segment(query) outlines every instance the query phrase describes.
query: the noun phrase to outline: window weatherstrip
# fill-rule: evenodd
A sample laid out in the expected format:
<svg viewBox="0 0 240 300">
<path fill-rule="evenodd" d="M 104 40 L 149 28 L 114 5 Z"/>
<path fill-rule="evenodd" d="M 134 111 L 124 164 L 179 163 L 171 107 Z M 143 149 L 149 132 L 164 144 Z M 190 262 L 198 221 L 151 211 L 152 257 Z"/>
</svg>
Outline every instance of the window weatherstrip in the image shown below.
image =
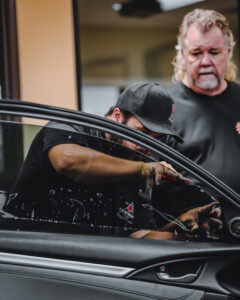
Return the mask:
<svg viewBox="0 0 240 300">
<path fill-rule="evenodd" d="M 83 273 L 106 276 L 122 278 L 136 270 L 131 268 L 115 266 L 99 264 L 95 264 L 75 261 L 68 260 L 56 259 L 23 255 L 7 253 L 0 253 L 0 263 L 7 264 L 26 266 L 30 267 L 34 267 L 67 271 Z"/>
</svg>

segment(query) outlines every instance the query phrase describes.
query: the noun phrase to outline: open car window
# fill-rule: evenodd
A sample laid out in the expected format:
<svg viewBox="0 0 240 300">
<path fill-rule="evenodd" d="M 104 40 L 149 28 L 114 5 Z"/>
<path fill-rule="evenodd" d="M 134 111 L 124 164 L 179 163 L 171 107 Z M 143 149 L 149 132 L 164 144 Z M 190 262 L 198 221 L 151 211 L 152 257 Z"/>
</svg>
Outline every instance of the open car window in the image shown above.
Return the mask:
<svg viewBox="0 0 240 300">
<path fill-rule="evenodd" d="M 70 233 L 117 236 L 142 237 L 150 230 L 149 238 L 198 241 L 224 241 L 238 238 L 238 220 L 239 210 L 238 203 L 225 198 L 213 185 L 201 179 L 201 175 L 196 177 L 171 159 L 166 160 L 166 153 L 161 153 L 157 147 L 149 146 L 136 138 L 130 137 L 124 137 L 116 131 L 112 132 L 73 122 L 51 121 L 44 121 L 42 125 L 33 125 L 34 122 L 24 119 L 9 121 L 3 116 L 0 125 L 2 136 L 0 158 L 2 162 L 0 177 L 1 201 L 1 228 L 4 229 Z M 152 184 L 151 173 L 147 179 L 139 177 L 109 183 L 101 182 L 77 182 L 57 173 L 50 162 L 48 152 L 54 147 L 61 144 L 78 145 L 87 149 L 98 151 L 108 155 L 130 160 L 149 162 L 158 161 L 165 161 L 172 164 L 174 168 L 185 176 L 186 180 L 172 180 L 168 178 L 163 178 L 162 183 L 155 188 Z M 135 150 L 129 149 L 129 143 L 136 145 Z M 87 164 L 91 164 L 91 156 L 89 154 Z"/>
</svg>

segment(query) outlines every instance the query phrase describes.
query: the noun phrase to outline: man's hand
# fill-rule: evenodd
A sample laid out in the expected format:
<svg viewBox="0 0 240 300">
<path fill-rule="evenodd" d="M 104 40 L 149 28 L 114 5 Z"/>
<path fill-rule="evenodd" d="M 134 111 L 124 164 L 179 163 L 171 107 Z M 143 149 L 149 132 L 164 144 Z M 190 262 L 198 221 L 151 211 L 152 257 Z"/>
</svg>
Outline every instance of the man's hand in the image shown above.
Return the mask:
<svg viewBox="0 0 240 300">
<path fill-rule="evenodd" d="M 208 233 L 211 237 L 218 236 L 218 232 L 222 229 L 223 225 L 221 220 L 219 218 L 221 215 L 221 209 L 219 206 L 219 202 L 214 202 L 207 205 L 200 207 L 195 208 L 188 211 L 182 214 L 174 221 L 155 231 L 151 230 L 143 230 L 137 231 L 131 234 L 130 237 L 137 238 L 151 239 L 166 240 L 196 240 L 196 234 L 204 234 Z M 186 228 L 186 230 L 179 226 L 180 221 Z M 181 229 L 182 230 L 176 230 L 179 232 L 175 232 L 175 229 Z"/>
<path fill-rule="evenodd" d="M 184 180 L 184 177 L 179 173 L 169 164 L 163 161 L 163 162 L 142 163 L 141 174 L 141 176 L 147 179 L 152 186 L 155 185 L 160 185 L 163 179 L 164 180 L 168 179 L 173 180 Z"/>
<path fill-rule="evenodd" d="M 219 218 L 221 214 L 221 209 L 219 206 L 219 202 L 214 202 L 207 205 L 200 207 L 195 208 L 188 211 L 180 215 L 177 219 L 179 221 L 184 224 L 189 231 L 194 234 L 198 234 L 205 233 L 207 232 L 211 234 L 212 231 L 217 230 L 217 231 L 221 230 L 223 226 L 222 222 Z"/>
</svg>

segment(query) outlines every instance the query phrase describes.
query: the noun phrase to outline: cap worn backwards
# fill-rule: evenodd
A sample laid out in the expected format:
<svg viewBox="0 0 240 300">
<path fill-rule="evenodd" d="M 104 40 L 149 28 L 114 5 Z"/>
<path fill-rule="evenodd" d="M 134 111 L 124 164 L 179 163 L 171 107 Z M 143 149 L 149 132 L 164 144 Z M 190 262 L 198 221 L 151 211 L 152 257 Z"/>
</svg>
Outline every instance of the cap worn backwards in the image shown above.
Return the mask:
<svg viewBox="0 0 240 300">
<path fill-rule="evenodd" d="M 135 83 L 128 86 L 120 95 L 115 106 L 119 108 L 124 111 L 128 112 L 136 116 L 139 121 L 149 130 L 158 133 L 162 134 L 171 135 L 179 142 L 183 142 L 182 137 L 173 129 L 174 109 L 175 111 L 174 103 L 172 99 L 167 92 L 156 83 L 140 82 L 142 83 Z"/>
</svg>

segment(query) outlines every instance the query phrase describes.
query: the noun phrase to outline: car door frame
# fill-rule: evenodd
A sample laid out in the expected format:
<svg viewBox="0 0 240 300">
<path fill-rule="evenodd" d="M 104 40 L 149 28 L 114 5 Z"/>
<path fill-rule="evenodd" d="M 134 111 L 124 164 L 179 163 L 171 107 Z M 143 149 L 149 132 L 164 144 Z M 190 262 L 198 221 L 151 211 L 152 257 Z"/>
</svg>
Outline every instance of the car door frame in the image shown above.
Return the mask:
<svg viewBox="0 0 240 300">
<path fill-rule="evenodd" d="M 41 281 L 40 287 L 42 283 L 41 277 L 51 285 L 53 279 L 61 285 L 67 276 L 69 282 L 78 285 L 80 291 L 88 287 L 86 292 L 95 295 L 101 290 L 106 290 L 99 299 L 106 299 L 107 295 L 111 295 L 125 299 L 174 299 L 176 294 L 186 299 L 198 299 L 215 297 L 219 299 L 233 295 L 240 296 L 240 291 L 236 291 L 227 284 L 218 281 L 217 277 L 219 272 L 238 261 L 240 250 L 240 245 L 220 242 L 212 243 L 206 242 L 164 241 L 124 238 L 80 235 L 76 234 L 62 234 L 22 231 L 16 232 L 8 230 L 0 230 L 0 277 L 10 273 L 8 283 L 17 278 L 24 285 L 30 283 L 24 280 L 32 276 Z M 154 150 L 171 163 L 188 171 L 208 185 L 236 208 L 240 209 L 240 200 L 239 195 L 213 176 L 176 151 L 156 140 L 126 126 L 100 117 L 60 108 L 51 107 L 14 100 L 0 100 L 0 113 L 12 116 L 27 117 L 67 122 L 84 125 L 114 133 L 133 142 L 137 142 L 142 146 Z M 192 283 L 166 282 L 159 280 L 156 276 L 156 269 L 164 264 L 169 264 L 191 259 L 204 261 L 201 276 Z M 75 293 L 70 296 L 74 299 Z M 14 295 L 19 295 L 17 291 Z"/>
</svg>

